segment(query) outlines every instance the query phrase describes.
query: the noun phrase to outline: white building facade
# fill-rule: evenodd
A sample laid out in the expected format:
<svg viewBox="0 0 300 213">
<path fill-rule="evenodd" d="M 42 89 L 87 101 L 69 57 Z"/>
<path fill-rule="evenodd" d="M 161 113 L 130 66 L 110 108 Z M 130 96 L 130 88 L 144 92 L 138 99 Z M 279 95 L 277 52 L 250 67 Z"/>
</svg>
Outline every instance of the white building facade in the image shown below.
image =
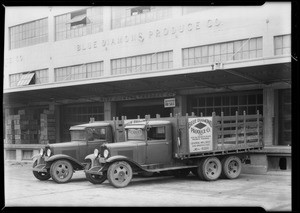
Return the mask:
<svg viewBox="0 0 300 213">
<path fill-rule="evenodd" d="M 57 143 L 69 140 L 68 130 L 71 125 L 89 122 L 91 116 L 97 120 L 106 120 L 123 116 L 130 118 L 143 117 L 148 114 L 152 117 L 159 113 L 162 118 L 177 113 L 183 114 L 192 113 L 198 115 L 210 116 L 213 111 L 218 115 L 235 115 L 236 111 L 240 114 L 256 114 L 258 110 L 264 117 L 264 136 L 265 149 L 261 152 L 253 153 L 254 159 L 259 159 L 257 165 L 263 171 L 274 169 L 290 169 L 291 127 L 291 3 L 272 3 L 259 6 L 205 7 L 169 6 L 93 7 L 7 7 L 5 21 L 4 96 L 4 142 L 6 160 L 27 160 L 42 146 L 47 143 Z M 168 100 L 175 101 L 175 105 L 170 107 L 164 104 Z"/>
</svg>

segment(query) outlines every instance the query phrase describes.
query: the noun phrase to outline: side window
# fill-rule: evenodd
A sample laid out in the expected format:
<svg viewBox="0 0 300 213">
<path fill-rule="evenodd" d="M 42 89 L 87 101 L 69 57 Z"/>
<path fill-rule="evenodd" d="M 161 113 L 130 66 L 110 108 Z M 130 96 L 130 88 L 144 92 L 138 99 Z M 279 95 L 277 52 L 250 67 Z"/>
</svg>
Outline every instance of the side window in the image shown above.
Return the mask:
<svg viewBox="0 0 300 213">
<path fill-rule="evenodd" d="M 152 127 L 148 130 L 147 135 L 148 140 L 164 140 L 166 139 L 166 135 L 165 126 L 160 126 L 162 127 Z"/>
<path fill-rule="evenodd" d="M 87 131 L 88 141 L 103 140 L 107 139 L 106 138 L 106 129 L 104 128 L 100 128 L 94 127 L 96 128 L 88 128 Z"/>
</svg>

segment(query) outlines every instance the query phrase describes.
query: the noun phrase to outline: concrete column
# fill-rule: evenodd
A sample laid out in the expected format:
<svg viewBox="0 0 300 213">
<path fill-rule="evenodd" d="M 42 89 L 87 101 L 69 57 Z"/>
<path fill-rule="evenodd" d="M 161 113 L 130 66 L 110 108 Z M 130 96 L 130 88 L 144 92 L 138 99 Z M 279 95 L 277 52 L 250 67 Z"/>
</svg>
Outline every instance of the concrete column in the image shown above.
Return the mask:
<svg viewBox="0 0 300 213">
<path fill-rule="evenodd" d="M 176 115 L 174 114 L 178 114 L 180 113 L 181 115 L 185 115 L 187 112 L 187 97 L 182 95 L 178 96 L 180 95 L 176 96 L 175 95 L 176 106 L 173 110 L 173 114 Z"/>
<path fill-rule="evenodd" d="M 114 116 L 115 117 L 116 115 L 116 103 L 114 102 L 104 102 L 104 120 L 112 120 Z"/>
<path fill-rule="evenodd" d="M 20 149 L 16 149 L 16 161 L 20 161 L 18 162 L 22 161 L 22 150 Z"/>
<path fill-rule="evenodd" d="M 55 125 L 56 130 L 55 133 L 56 143 L 60 143 L 61 142 L 60 139 L 60 106 L 58 105 L 54 105 L 54 109 Z"/>
<path fill-rule="evenodd" d="M 272 88 L 264 88 L 263 93 L 263 134 L 264 142 L 265 146 L 271 146 L 275 144 L 273 144 L 274 138 L 274 111 L 275 105 L 274 96 L 274 89 Z"/>
<path fill-rule="evenodd" d="M 48 22 L 48 41 L 49 59 L 48 69 L 49 83 L 50 83 L 55 81 L 54 69 L 53 60 L 52 61 L 53 56 L 53 52 L 52 48 L 55 41 L 55 24 L 54 17 L 52 11 L 52 7 L 49 7 Z"/>
<path fill-rule="evenodd" d="M 110 31 L 111 27 L 111 6 L 104 6 L 103 9 L 103 32 L 105 32 Z"/>
</svg>

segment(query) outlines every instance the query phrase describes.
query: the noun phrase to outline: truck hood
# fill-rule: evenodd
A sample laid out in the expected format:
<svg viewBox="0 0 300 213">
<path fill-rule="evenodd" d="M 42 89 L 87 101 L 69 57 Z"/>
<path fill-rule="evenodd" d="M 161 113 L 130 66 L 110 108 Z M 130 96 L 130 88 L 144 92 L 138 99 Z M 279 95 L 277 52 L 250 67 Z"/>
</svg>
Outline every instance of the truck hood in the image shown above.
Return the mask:
<svg viewBox="0 0 300 213">
<path fill-rule="evenodd" d="M 77 150 L 80 145 L 84 145 L 87 143 L 84 141 L 73 141 L 71 142 L 67 142 L 52 144 L 49 145 L 50 148 L 52 153 L 55 154 L 69 154 L 65 152 L 75 150 L 73 151 Z"/>
</svg>

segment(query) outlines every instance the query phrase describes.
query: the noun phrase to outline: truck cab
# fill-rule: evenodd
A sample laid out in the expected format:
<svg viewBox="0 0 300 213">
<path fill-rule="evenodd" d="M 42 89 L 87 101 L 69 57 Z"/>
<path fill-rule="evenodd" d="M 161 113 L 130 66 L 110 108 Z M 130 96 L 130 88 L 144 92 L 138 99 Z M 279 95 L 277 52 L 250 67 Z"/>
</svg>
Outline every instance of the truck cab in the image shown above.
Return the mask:
<svg viewBox="0 0 300 213">
<path fill-rule="evenodd" d="M 51 177 L 55 182 L 59 183 L 63 183 L 67 182 L 71 179 L 73 172 L 78 170 L 82 170 L 89 165 L 85 160 L 85 156 L 89 154 L 89 153 L 93 153 L 94 149 L 99 149 L 101 145 L 113 142 L 113 129 L 111 124 L 106 122 L 95 122 L 91 123 L 77 125 L 70 127 L 71 141 L 67 142 L 46 145 L 45 148 L 41 148 L 39 155 L 34 156 L 33 173 L 36 178 L 40 180 L 47 180 Z"/>
</svg>

